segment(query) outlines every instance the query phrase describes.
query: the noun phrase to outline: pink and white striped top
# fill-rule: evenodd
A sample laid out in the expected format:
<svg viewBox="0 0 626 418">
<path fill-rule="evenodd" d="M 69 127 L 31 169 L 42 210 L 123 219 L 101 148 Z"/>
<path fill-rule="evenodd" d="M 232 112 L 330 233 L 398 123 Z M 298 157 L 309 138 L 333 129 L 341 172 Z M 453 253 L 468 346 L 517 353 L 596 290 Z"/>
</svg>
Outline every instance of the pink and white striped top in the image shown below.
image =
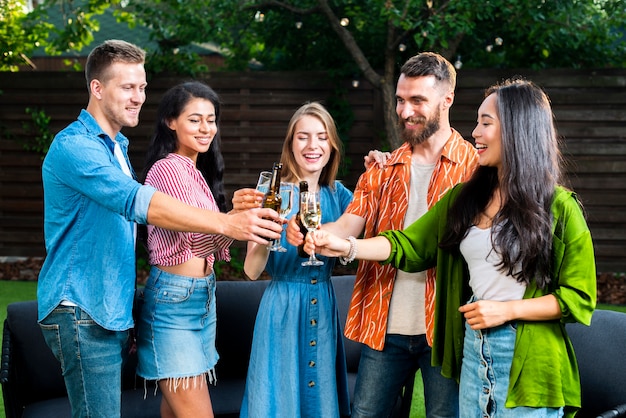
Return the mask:
<svg viewBox="0 0 626 418">
<path fill-rule="evenodd" d="M 172 231 L 153 226 L 148 224 L 148 244 L 150 265 L 156 265 L 173 266 L 187 261 L 193 257 L 205 258 L 211 267 L 216 259 L 230 261 L 229 247 L 233 240 L 223 235 Z M 155 163 L 148 172 L 145 183 L 191 206 L 215 211 L 219 210 L 211 191 L 204 178 L 191 159 L 175 153 L 171 153 Z"/>
</svg>

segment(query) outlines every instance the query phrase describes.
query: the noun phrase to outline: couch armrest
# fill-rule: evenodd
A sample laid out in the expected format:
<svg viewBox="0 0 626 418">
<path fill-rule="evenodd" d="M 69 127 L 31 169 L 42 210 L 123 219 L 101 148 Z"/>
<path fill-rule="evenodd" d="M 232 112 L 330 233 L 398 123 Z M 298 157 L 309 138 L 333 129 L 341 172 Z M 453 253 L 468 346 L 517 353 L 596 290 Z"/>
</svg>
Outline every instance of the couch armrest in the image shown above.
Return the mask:
<svg viewBox="0 0 626 418">
<path fill-rule="evenodd" d="M 10 333 L 7 327 L 7 322 L 6 319 L 3 323 L 3 330 L 2 347 L 0 361 L 0 384 L 4 385 L 4 384 L 9 382 L 10 342 Z"/>
<path fill-rule="evenodd" d="M 599 415 L 597 418 L 611 418 L 626 417 L 626 403 L 617 406 Z"/>
<path fill-rule="evenodd" d="M 37 301 L 14 302 L 8 305 L 5 327 L 10 336 L 10 363 L 8 381 L 10 393 L 18 408 L 34 402 L 66 396 L 66 391 L 59 363 L 45 342 L 37 320 Z"/>
<path fill-rule="evenodd" d="M 259 280 L 255 281 L 216 281 L 216 306 L 217 316 L 216 345 L 220 358 L 216 366 L 218 385 L 221 379 L 241 379 L 245 382 L 250 354 L 257 311 L 262 297 L 269 282 L 268 280 Z"/>
<path fill-rule="evenodd" d="M 2 390 L 5 413 L 7 418 L 16 418 L 22 415 L 17 412 L 22 407 L 17 405 L 18 394 L 12 381 L 11 370 L 12 365 L 11 358 L 11 335 L 7 320 L 5 319 L 3 326 L 2 348 L 1 355 L 0 378 L 0 382 Z"/>
</svg>

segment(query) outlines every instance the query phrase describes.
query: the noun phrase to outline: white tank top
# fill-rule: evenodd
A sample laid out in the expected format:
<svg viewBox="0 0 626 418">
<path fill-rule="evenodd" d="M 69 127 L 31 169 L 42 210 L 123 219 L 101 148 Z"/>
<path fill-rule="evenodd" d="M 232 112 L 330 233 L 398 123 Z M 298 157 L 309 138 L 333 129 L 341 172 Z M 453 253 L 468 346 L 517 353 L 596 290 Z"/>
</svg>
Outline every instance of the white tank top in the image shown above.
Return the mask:
<svg viewBox="0 0 626 418">
<path fill-rule="evenodd" d="M 492 228 L 483 229 L 473 226 L 469 230 L 467 236 L 460 242 L 460 250 L 468 266 L 470 275 L 470 279 L 469 283 L 475 297 L 479 300 L 488 300 L 501 301 L 518 300 L 522 299 L 526 288 L 525 284 L 517 282 L 517 280 L 511 276 L 505 274 L 496 267 L 501 261 L 500 255 L 494 250 L 491 238 Z"/>
</svg>

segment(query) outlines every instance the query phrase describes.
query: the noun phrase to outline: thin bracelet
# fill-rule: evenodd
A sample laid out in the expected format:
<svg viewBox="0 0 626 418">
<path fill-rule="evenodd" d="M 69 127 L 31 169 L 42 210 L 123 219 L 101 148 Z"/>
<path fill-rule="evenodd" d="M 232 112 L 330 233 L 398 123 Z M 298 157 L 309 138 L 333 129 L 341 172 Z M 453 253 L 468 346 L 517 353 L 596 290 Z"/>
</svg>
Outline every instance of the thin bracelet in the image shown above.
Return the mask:
<svg viewBox="0 0 626 418">
<path fill-rule="evenodd" d="M 350 242 L 350 247 L 349 252 L 347 257 L 339 257 L 339 260 L 342 265 L 346 265 L 350 263 L 355 259 L 357 251 L 357 246 L 356 239 L 354 236 L 350 236 L 346 239 Z"/>
</svg>

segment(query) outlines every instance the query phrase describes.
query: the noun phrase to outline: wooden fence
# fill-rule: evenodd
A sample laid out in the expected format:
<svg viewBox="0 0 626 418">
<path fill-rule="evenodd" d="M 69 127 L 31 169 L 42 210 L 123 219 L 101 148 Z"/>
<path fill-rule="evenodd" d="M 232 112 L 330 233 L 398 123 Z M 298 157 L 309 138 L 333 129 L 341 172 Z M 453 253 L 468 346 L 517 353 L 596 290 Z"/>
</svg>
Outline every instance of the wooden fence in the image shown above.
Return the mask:
<svg viewBox="0 0 626 418">
<path fill-rule="evenodd" d="M 455 103 L 451 113 L 452 124 L 469 141 L 484 89 L 492 83 L 513 75 L 523 75 L 544 87 L 551 98 L 559 132 L 564 138 L 562 150 L 566 158 L 567 178 L 585 205 L 593 236 L 599 271 L 626 271 L 626 69 L 616 70 L 545 70 L 540 72 L 525 70 L 463 70 L 459 72 Z M 321 73 L 246 73 L 213 73 L 202 78 L 219 93 L 223 102 L 222 131 L 223 151 L 226 162 L 226 186 L 228 199 L 237 188 L 254 184 L 259 171 L 269 168 L 279 157 L 287 123 L 294 110 L 306 101 L 319 100 L 333 108 L 334 97 L 341 96 L 348 101 L 353 121 L 346 137 L 346 155 L 348 163 L 343 175 L 344 182 L 352 188 L 363 169 L 361 157 L 371 149 L 381 147 L 384 134 L 380 95 L 363 81 L 358 88 L 351 87 L 349 79 L 338 89 Z M 83 74 L 68 72 L 30 72 L 26 73 L 0 73 L 0 256 L 43 256 L 41 158 L 39 154 L 24 150 L 23 142 L 36 135 L 26 108 L 42 109 L 52 118 L 49 131 L 56 132 L 72 121 L 87 102 L 87 92 Z M 159 77 L 149 80 L 148 97 L 141 114 L 140 126 L 123 131 L 131 140 L 130 157 L 136 170 L 140 171 L 152 128 L 158 102 L 165 90 L 178 82 L 180 78 Z M 345 119 L 345 114 L 334 114 L 341 124 Z"/>
</svg>

